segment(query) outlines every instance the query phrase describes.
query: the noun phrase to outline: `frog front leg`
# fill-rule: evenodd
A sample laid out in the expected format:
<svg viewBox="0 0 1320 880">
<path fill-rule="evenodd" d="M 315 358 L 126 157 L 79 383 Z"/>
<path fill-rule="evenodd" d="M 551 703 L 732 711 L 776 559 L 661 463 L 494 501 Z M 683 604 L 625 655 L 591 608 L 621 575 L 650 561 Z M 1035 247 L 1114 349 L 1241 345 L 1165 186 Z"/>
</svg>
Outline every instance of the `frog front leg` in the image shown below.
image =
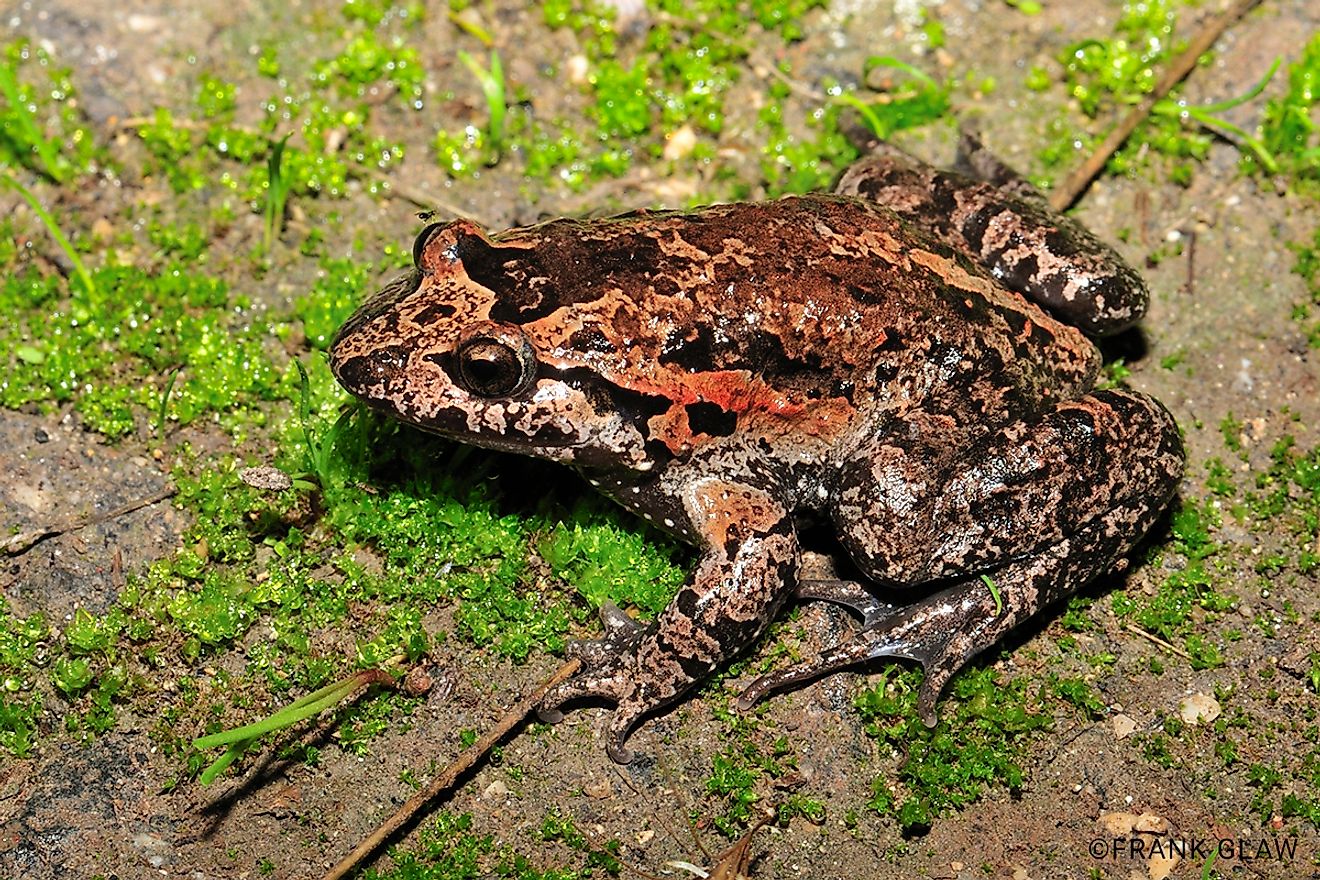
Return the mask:
<svg viewBox="0 0 1320 880">
<path fill-rule="evenodd" d="M 748 485 L 715 477 L 702 477 L 679 484 L 677 493 L 687 521 L 684 525 L 703 552 L 699 562 L 680 591 L 649 628 L 633 624 L 616 609 L 603 609 L 607 633 L 603 640 L 578 644 L 571 650 L 584 661 L 582 672 L 550 693 L 542 703 L 542 716 L 552 720 L 562 702 L 581 697 L 604 697 L 618 703 L 608 729 L 607 752 L 616 762 L 628 764 L 634 755 L 623 745 L 639 717 L 666 705 L 755 640 L 795 586 L 800 560 L 798 540 L 788 510 L 771 493 Z"/>
<path fill-rule="evenodd" d="M 761 677 L 739 698 L 738 705 L 745 709 L 771 690 L 870 659 L 899 656 L 921 662 L 925 675 L 917 706 L 925 723 L 935 724 L 935 704 L 946 683 L 973 656 L 991 646 L 1037 611 L 1070 595 L 1097 576 L 1124 565 L 1123 556 L 1149 528 L 1174 492 L 1185 458 L 1175 423 L 1161 404 L 1143 395 L 1122 391 L 1102 391 L 1056 406 L 1042 415 L 1010 424 L 942 461 L 928 449 L 904 449 L 901 437 L 878 437 L 871 456 L 843 475 L 853 492 L 835 515 L 856 562 L 874 579 L 896 585 L 949 584 L 945 589 L 897 613 L 874 616 L 870 606 L 842 596 L 868 618 L 860 632 L 813 661 Z M 936 493 L 918 497 L 911 486 L 939 487 Z M 893 485 L 904 485 L 904 491 L 885 493 Z"/>
</svg>

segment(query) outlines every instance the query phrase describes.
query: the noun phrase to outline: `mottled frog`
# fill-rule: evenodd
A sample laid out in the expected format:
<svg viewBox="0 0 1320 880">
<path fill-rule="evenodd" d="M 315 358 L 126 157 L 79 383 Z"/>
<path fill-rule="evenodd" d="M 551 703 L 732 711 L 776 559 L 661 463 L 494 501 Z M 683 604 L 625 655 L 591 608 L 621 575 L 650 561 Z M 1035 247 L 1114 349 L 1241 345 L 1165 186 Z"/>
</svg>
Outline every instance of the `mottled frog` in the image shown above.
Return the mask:
<svg viewBox="0 0 1320 880">
<path fill-rule="evenodd" d="M 789 596 L 843 602 L 863 616 L 856 634 L 809 662 L 760 678 L 739 700 L 744 707 L 775 687 L 875 657 L 904 657 L 925 667 L 918 711 L 932 725 L 939 692 L 958 669 L 1031 615 L 1116 567 L 1172 497 L 1185 457 L 1174 420 L 1157 400 L 1128 390 L 1094 388 L 1102 358 L 1089 338 L 1127 328 L 1141 318 L 1149 295 L 1139 276 L 1078 223 L 1049 211 L 1039 194 L 967 136 L 957 171 L 936 171 L 891 147 L 879 146 L 844 176 L 835 193 L 671 212 L 640 211 L 605 219 L 559 220 L 491 235 L 465 219 L 427 227 L 415 241 L 415 269 L 377 293 L 340 329 L 330 364 L 343 386 L 369 405 L 414 426 L 470 444 L 564 462 L 620 504 L 700 549 L 699 560 L 683 588 L 653 624 L 641 627 L 616 608 L 604 608 L 605 638 L 575 646 L 584 668 L 544 701 L 549 716 L 570 698 L 603 697 L 616 703 L 606 747 L 616 761 L 631 760 L 625 741 L 639 717 L 667 704 L 756 639 Z M 805 521 L 829 522 L 859 571 L 892 598 L 895 587 L 922 592 L 910 605 L 882 601 L 860 582 L 803 580 L 798 532 Z"/>
</svg>

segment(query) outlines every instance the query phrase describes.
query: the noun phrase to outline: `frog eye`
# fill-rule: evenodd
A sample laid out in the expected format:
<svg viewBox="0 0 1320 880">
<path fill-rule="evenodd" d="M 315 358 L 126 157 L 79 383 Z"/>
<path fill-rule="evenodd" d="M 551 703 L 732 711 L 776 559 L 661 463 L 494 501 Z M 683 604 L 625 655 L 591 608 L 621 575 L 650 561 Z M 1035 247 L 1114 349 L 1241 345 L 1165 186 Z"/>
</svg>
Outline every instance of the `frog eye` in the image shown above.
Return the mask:
<svg viewBox="0 0 1320 880">
<path fill-rule="evenodd" d="M 530 345 L 525 338 L 503 338 L 507 335 L 502 333 L 500 337 L 485 335 L 473 337 L 462 344 L 457 353 L 460 383 L 469 393 L 486 398 L 509 397 L 524 389 L 536 375 L 536 361 Z"/>
</svg>

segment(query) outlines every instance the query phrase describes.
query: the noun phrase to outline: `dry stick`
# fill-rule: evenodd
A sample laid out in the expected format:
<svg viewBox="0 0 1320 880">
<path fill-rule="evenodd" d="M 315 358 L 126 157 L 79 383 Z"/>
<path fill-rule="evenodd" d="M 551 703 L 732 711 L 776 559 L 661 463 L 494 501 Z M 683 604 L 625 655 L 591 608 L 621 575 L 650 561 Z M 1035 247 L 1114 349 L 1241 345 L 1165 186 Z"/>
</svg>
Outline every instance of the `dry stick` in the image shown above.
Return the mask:
<svg viewBox="0 0 1320 880">
<path fill-rule="evenodd" d="M 1090 157 L 1066 179 L 1062 185 L 1050 194 L 1049 203 L 1054 210 L 1063 211 L 1071 206 L 1099 173 L 1110 158 L 1149 114 L 1157 103 L 1194 68 L 1198 60 L 1231 25 L 1262 1 L 1260 0 L 1236 0 L 1228 10 L 1205 25 L 1194 37 L 1187 49 L 1174 61 L 1151 93 L 1122 119 Z"/>
<path fill-rule="evenodd" d="M 0 551 L 11 556 L 20 555 L 45 538 L 79 530 L 95 524 L 115 519 L 137 510 L 157 503 L 175 495 L 178 490 L 171 485 L 148 496 L 140 498 L 100 514 L 72 517 L 32 530 L 12 535 L 0 542 Z"/>
<path fill-rule="evenodd" d="M 550 689 L 571 677 L 580 668 L 581 660 L 575 657 L 565 663 L 531 693 L 523 697 L 489 730 L 471 746 L 466 749 L 423 789 L 417 793 L 323 877 L 323 880 L 341 880 L 361 865 L 372 852 L 410 820 L 428 803 L 451 788 L 462 774 L 472 767 L 497 743 L 526 717 L 544 698 Z"/>
<path fill-rule="evenodd" d="M 1133 624 L 1128 624 L 1124 627 L 1129 632 L 1146 639 L 1159 646 L 1189 661 L 1192 659 L 1189 653 L 1178 648 L 1167 641 Z"/>
</svg>

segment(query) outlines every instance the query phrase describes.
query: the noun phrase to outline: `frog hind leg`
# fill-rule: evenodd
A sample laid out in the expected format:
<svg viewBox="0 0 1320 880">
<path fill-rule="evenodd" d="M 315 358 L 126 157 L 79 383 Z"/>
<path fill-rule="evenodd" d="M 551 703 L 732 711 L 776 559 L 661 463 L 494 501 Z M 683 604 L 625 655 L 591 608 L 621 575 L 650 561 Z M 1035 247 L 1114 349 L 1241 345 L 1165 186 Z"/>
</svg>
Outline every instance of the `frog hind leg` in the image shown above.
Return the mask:
<svg viewBox="0 0 1320 880">
<path fill-rule="evenodd" d="M 873 625 L 864 625 L 851 639 L 823 652 L 811 661 L 761 676 L 740 694 L 735 705 L 745 711 L 772 691 L 869 661 L 885 658 L 905 658 L 922 664 L 924 676 L 918 698 L 918 714 L 929 727 L 937 723 L 936 704 L 947 683 L 972 657 L 998 642 L 1031 615 L 1045 598 L 1069 595 L 1111 567 L 1109 558 L 1102 563 L 1086 562 L 1080 554 L 1069 555 L 1072 546 L 1096 546 L 1097 538 L 1111 525 L 1104 522 L 1025 561 L 997 569 L 988 584 L 979 577 L 963 581 Z"/>
<path fill-rule="evenodd" d="M 767 492 L 721 478 L 695 478 L 677 489 L 690 522 L 700 535 L 703 556 L 683 587 L 650 627 L 637 626 L 616 609 L 602 612 L 606 622 L 605 639 L 578 644 L 572 651 L 584 661 L 578 675 L 548 693 L 539 710 L 548 721 L 559 717 L 559 706 L 572 699 L 598 697 L 614 701 L 617 705 L 608 727 L 606 751 L 615 762 L 629 764 L 635 755 L 624 744 L 640 717 L 667 705 L 757 638 L 784 600 L 795 589 L 800 557 L 798 540 L 788 510 Z"/>
<path fill-rule="evenodd" d="M 1050 209 L 1038 192 L 980 144 L 974 134 L 964 134 L 959 165 L 971 175 L 930 167 L 893 146 L 881 143 L 844 173 L 834 192 L 870 200 L 894 212 L 912 227 L 964 255 L 988 271 L 996 280 L 1091 336 L 1109 335 L 1131 327 L 1145 314 L 1150 293 L 1142 277 L 1111 248 L 1077 221 Z"/>
<path fill-rule="evenodd" d="M 600 607 L 599 614 L 605 634 L 604 638 L 598 640 L 578 641 L 570 643 L 566 652 L 569 657 L 579 659 L 586 668 L 602 668 L 609 663 L 611 657 L 633 654 L 646 634 L 647 628 L 637 623 L 612 602 L 607 600 Z M 560 723 L 563 719 L 563 713 L 557 708 L 548 708 L 549 703 L 543 702 L 538 711 L 539 720 L 548 723 Z M 608 688 L 613 691 L 621 687 L 622 683 L 602 683 L 598 683 L 598 689 Z"/>
<path fill-rule="evenodd" d="M 1122 391 L 1104 391 L 1059 406 L 1032 426 L 1017 423 L 1005 430 L 1021 442 L 1016 473 L 1000 459 L 976 449 L 969 474 L 926 479 L 935 486 L 960 487 L 967 496 L 938 508 L 932 516 L 907 514 L 917 532 L 938 536 L 924 550 L 874 573 L 886 580 L 949 583 L 947 588 L 897 613 L 884 616 L 814 660 L 761 677 L 738 698 L 739 708 L 748 708 L 771 690 L 879 657 L 902 657 L 922 663 L 925 675 L 917 706 L 925 723 L 934 725 L 936 700 L 951 677 L 970 660 L 1042 608 L 1063 599 L 1105 572 L 1126 566 L 1124 555 L 1153 523 L 1175 490 L 1185 460 L 1175 424 L 1165 409 L 1150 397 Z M 880 521 L 875 526 L 901 535 L 894 546 L 906 550 L 921 542 L 896 523 Z M 987 522 L 1003 527 L 1018 538 L 984 527 Z M 884 511 L 870 511 L 884 521 Z"/>
</svg>

